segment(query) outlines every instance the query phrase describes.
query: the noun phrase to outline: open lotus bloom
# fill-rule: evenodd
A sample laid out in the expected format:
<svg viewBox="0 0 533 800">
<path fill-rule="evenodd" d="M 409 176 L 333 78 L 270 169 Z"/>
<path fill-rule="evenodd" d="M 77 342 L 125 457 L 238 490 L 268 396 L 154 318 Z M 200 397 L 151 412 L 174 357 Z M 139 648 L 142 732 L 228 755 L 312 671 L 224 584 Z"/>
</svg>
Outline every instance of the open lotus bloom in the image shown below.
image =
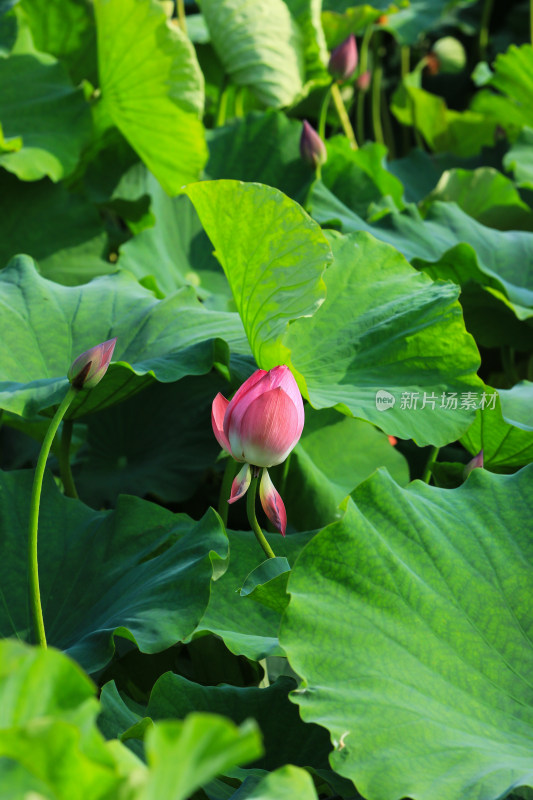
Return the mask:
<svg viewBox="0 0 533 800">
<path fill-rule="evenodd" d="M 75 389 L 85 389 L 92 388 L 100 382 L 107 370 L 112 357 L 117 339 L 116 337 L 94 347 L 78 356 L 72 364 L 68 372 L 68 378 L 70 382 Z"/>
<path fill-rule="evenodd" d="M 257 473 L 263 468 L 260 485 L 260 500 L 265 513 L 280 532 L 285 536 L 286 514 L 283 502 L 271 481 L 267 468 L 282 463 L 299 441 L 304 426 L 304 411 L 302 398 L 295 380 L 287 366 L 277 366 L 269 371 L 257 370 L 238 390 L 231 401 L 218 394 L 212 403 L 212 423 L 214 433 L 219 443 L 227 452 L 244 465 L 233 482 L 228 503 L 232 503 L 244 496 L 250 484 L 253 470 Z"/>
</svg>

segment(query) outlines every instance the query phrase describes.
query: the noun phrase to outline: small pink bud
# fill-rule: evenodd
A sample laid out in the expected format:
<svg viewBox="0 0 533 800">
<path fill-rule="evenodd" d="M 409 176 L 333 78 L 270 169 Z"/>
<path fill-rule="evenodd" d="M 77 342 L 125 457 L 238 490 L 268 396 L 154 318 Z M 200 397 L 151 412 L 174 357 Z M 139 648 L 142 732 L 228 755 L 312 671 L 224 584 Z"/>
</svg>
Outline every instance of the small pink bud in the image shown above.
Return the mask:
<svg viewBox="0 0 533 800">
<path fill-rule="evenodd" d="M 98 345 L 83 353 L 75 359 L 68 371 L 68 378 L 73 387 L 78 390 L 92 388 L 99 383 L 107 371 L 115 346 L 117 340 L 116 337 Z"/>
<path fill-rule="evenodd" d="M 304 119 L 300 142 L 300 153 L 302 160 L 317 168 L 326 162 L 327 158 L 327 151 L 324 143 L 318 134 L 308 122 Z"/>
<path fill-rule="evenodd" d="M 349 80 L 353 75 L 356 69 L 358 62 L 358 54 L 355 36 L 352 34 L 333 50 L 330 56 L 328 67 L 329 73 L 337 80 Z"/>
<path fill-rule="evenodd" d="M 395 446 L 397 443 L 397 438 L 389 434 L 388 439 L 391 446 Z"/>
<path fill-rule="evenodd" d="M 483 468 L 483 450 L 481 450 L 474 458 L 473 457 L 464 468 L 463 473 L 463 479 L 466 479 L 473 470 L 477 468 Z"/>
<path fill-rule="evenodd" d="M 371 78 L 371 71 L 367 70 L 360 74 L 356 80 L 356 86 L 359 91 L 366 92 L 370 86 Z"/>
</svg>

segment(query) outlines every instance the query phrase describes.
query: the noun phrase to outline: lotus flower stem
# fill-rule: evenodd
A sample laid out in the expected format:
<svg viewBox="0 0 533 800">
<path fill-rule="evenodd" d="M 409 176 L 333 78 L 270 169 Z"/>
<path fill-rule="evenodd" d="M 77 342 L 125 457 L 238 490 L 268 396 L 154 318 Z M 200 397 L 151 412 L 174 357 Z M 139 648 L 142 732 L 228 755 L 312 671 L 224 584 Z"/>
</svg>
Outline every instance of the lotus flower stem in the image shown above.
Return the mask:
<svg viewBox="0 0 533 800">
<path fill-rule="evenodd" d="M 430 483 L 432 475 L 432 465 L 436 462 L 439 451 L 438 447 L 434 446 L 431 450 L 425 467 L 424 472 L 421 478 L 422 481 L 428 484 Z"/>
<path fill-rule="evenodd" d="M 290 453 L 284 463 L 283 468 L 281 479 L 280 488 L 280 494 L 283 496 L 285 492 L 287 479 L 289 470 L 292 453 Z"/>
<path fill-rule="evenodd" d="M 30 596 L 30 609 L 37 641 L 43 647 L 47 647 L 41 602 L 38 569 L 38 522 L 43 478 L 48 457 L 52 443 L 60 423 L 77 393 L 77 389 L 70 387 L 52 419 L 43 441 L 36 466 L 30 503 L 29 531 L 28 544 Z"/>
<path fill-rule="evenodd" d="M 478 56 L 480 61 L 484 61 L 486 58 L 486 54 L 489 37 L 489 26 L 492 13 L 493 5 L 494 0 L 485 0 L 483 6 L 479 32 L 478 47 Z"/>
<path fill-rule="evenodd" d="M 269 558 L 275 558 L 275 555 L 260 527 L 257 520 L 255 510 L 257 485 L 258 481 L 258 476 L 254 476 L 251 481 L 247 496 L 247 512 L 248 520 L 257 539 L 268 559 Z"/>
<path fill-rule="evenodd" d="M 326 128 L 327 114 L 331 97 L 332 84 L 327 89 L 324 95 L 320 109 L 319 117 L 318 122 L 318 133 L 321 139 L 325 142 L 325 134 Z"/>
<path fill-rule="evenodd" d="M 359 53 L 359 74 L 361 75 L 368 70 L 368 60 L 369 46 L 373 31 L 373 26 L 369 25 L 366 29 L 363 37 Z M 356 117 L 356 121 L 358 141 L 363 144 L 365 140 L 364 129 L 364 118 L 365 92 L 359 91 L 357 94 Z"/>
<path fill-rule="evenodd" d="M 184 0 L 177 0 L 176 6 L 178 23 L 180 27 L 184 34 L 187 34 L 187 30 Z"/>
<path fill-rule="evenodd" d="M 218 512 L 225 526 L 227 526 L 228 514 L 228 499 L 230 495 L 232 483 L 235 476 L 237 464 L 231 457 L 227 459 L 219 495 Z"/>
<path fill-rule="evenodd" d="M 381 120 L 381 84 L 383 69 L 378 53 L 378 49 L 376 46 L 375 51 L 375 64 L 372 75 L 372 96 L 371 100 L 372 116 L 372 120 L 374 132 L 374 138 L 377 143 L 384 144 L 384 139 Z"/>
<path fill-rule="evenodd" d="M 352 147 L 352 149 L 357 150 L 358 146 L 356 138 L 340 92 L 339 86 L 335 83 L 331 87 L 331 94 L 342 128 Z"/>
<path fill-rule="evenodd" d="M 65 420 L 63 423 L 59 454 L 59 462 L 60 476 L 63 484 L 65 495 L 72 498 L 78 499 L 78 495 L 71 470 L 70 459 L 70 449 L 73 427 L 73 420 Z"/>
</svg>

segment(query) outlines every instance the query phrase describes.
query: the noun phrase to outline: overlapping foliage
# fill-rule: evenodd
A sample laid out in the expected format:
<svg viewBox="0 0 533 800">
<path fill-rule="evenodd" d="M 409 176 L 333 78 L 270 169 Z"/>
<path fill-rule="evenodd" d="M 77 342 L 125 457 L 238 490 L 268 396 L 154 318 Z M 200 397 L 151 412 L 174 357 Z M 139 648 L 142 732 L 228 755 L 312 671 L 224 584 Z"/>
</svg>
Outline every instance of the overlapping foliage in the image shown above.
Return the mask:
<svg viewBox="0 0 533 800">
<path fill-rule="evenodd" d="M 533 619 L 531 608 L 533 445 L 533 53 L 527 16 L 517 4 L 490 17 L 490 3 L 360 3 L 355 0 L 201 0 L 198 5 L 141 0 L 0 0 L 0 684 L 0 793 L 4 797 L 99 800 L 317 800 L 334 796 L 349 800 L 492 800 L 527 797 L 533 789 Z M 253 371 L 289 365 L 306 402 L 305 432 L 287 462 L 270 470 L 287 507 L 288 536 L 265 533 L 277 557 L 264 562 L 240 501 L 223 521 L 222 477 L 227 464 L 211 432 L 210 404 L 220 390 L 227 398 Z M 33 466 L 51 416 L 68 389 L 68 366 L 82 351 L 117 336 L 112 364 L 100 385 L 76 397 L 54 446 L 41 500 L 39 536 L 40 581 L 48 651 L 35 647 L 28 601 L 27 528 Z M 328 51 L 355 33 L 360 59 L 356 74 L 329 96 Z M 300 157 L 299 142 L 304 117 L 326 137 L 327 160 L 318 171 Z M 69 450 L 79 498 L 68 496 L 58 465 Z M 485 465 L 465 478 L 465 464 L 482 449 Z M 370 91 L 357 78 L 370 71 Z"/>
</svg>

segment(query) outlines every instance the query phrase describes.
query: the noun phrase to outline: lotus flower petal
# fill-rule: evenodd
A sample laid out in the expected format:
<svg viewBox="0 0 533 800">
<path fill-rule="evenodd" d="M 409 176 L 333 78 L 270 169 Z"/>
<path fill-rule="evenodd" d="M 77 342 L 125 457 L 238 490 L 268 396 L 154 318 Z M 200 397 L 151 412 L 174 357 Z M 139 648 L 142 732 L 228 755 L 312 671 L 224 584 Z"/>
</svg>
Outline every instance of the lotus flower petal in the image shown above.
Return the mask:
<svg viewBox="0 0 533 800">
<path fill-rule="evenodd" d="M 230 440 L 233 452 L 238 453 L 248 462 L 258 467 L 269 467 L 283 462 L 291 451 L 299 438 L 298 429 L 298 414 L 293 402 L 280 387 L 265 393 L 256 399 L 248 408 L 243 418 L 239 431 L 234 433 Z"/>
<path fill-rule="evenodd" d="M 230 444 L 223 429 L 224 416 L 229 403 L 229 401 L 219 392 L 214 399 L 212 404 L 211 417 L 212 425 L 214 434 L 218 442 L 222 448 L 232 455 Z"/>
<path fill-rule="evenodd" d="M 263 509 L 268 518 L 281 534 L 285 537 L 287 520 L 285 507 L 282 498 L 275 488 L 271 480 L 266 467 L 262 473 L 260 484 L 260 498 Z"/>
<path fill-rule="evenodd" d="M 252 473 L 250 465 L 245 463 L 233 481 L 230 496 L 228 503 L 232 504 L 239 499 L 244 496 L 249 487 L 251 481 Z"/>
</svg>

